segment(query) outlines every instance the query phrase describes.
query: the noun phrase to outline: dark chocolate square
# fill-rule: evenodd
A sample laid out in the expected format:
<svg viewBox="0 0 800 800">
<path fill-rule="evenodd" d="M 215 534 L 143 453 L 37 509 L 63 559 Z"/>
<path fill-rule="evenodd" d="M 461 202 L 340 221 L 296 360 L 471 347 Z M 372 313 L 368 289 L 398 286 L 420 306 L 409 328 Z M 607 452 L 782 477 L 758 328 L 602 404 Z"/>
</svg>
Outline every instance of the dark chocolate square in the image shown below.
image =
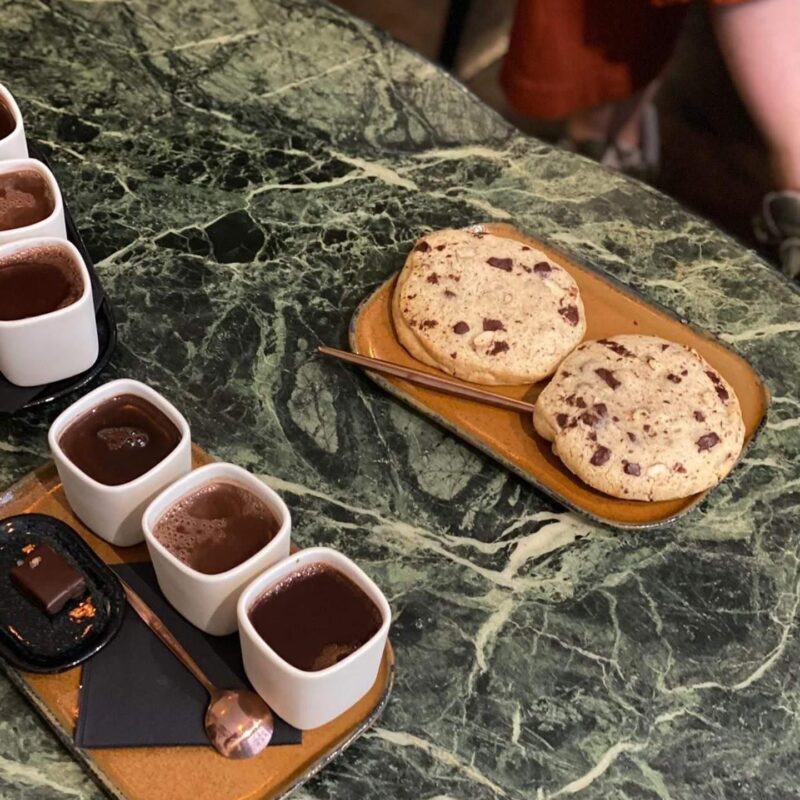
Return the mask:
<svg viewBox="0 0 800 800">
<path fill-rule="evenodd" d="M 58 613 L 69 600 L 79 597 L 86 591 L 86 581 L 83 575 L 77 570 L 62 556 L 49 546 L 41 544 L 33 547 L 21 563 L 11 569 L 10 576 L 12 582 L 18 590 L 32 600 L 51 616 Z"/>
</svg>

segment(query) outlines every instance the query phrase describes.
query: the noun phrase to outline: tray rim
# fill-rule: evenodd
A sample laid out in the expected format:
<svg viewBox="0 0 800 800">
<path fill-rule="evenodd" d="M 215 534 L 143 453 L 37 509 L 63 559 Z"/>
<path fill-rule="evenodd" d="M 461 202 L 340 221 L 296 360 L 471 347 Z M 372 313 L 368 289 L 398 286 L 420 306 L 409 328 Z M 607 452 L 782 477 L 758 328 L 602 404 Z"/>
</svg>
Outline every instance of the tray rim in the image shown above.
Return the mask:
<svg viewBox="0 0 800 800">
<path fill-rule="evenodd" d="M 8 662 L 0 658 L 0 671 L 30 704 L 44 721 L 71 757 L 80 764 L 98 787 L 110 797 L 120 800 L 128 799 L 116 788 L 92 762 L 86 750 L 77 747 L 69 734 L 62 726 L 51 710 L 24 679 L 22 675 L 22 671 L 14 667 Z"/>
<path fill-rule="evenodd" d="M 116 800 L 129 800 L 93 761 L 90 755 L 90 749 L 78 747 L 48 706 L 22 677 L 22 671 L 0 657 L 0 670 L 47 724 L 56 737 L 72 758 L 82 766 L 96 785 L 110 797 Z M 278 794 L 265 794 L 260 796 L 259 800 L 281 800 L 287 797 L 296 789 L 315 776 L 347 749 L 369 729 L 380 718 L 390 698 L 394 683 L 396 668 L 396 659 L 391 641 L 387 640 L 384 656 L 388 661 L 386 684 L 378 702 L 358 726 L 333 749 L 323 754 L 298 779 L 279 790 Z"/>
<path fill-rule="evenodd" d="M 30 704 L 43 720 L 72 758 L 83 767 L 95 784 L 106 794 L 115 800 L 129 800 L 129 796 L 123 793 L 120 789 L 91 758 L 92 748 L 83 748 L 76 745 L 73 737 L 25 678 L 25 674 L 46 678 L 49 674 L 26 672 L 0 656 L 0 671 Z M 277 793 L 262 793 L 252 796 L 250 800 L 281 800 L 317 774 L 342 753 L 368 730 L 379 718 L 385 709 L 393 690 L 396 672 L 396 657 L 391 638 L 387 640 L 382 657 L 386 662 L 386 679 L 378 701 L 364 718 L 332 748 L 323 753 L 304 771 L 296 776 L 290 775 L 286 785 L 278 787 Z M 35 484 L 40 484 L 43 493 L 51 493 L 62 486 L 53 461 L 47 460 L 0 491 L 0 510 L 26 491 L 36 491 Z M 193 459 L 199 453 L 211 462 L 217 459 L 193 442 Z M 56 478 L 48 489 L 45 481 L 48 474 Z M 106 563 L 102 556 L 87 544 L 99 560 Z M 38 512 L 17 512 L 7 516 L 14 516 L 20 513 L 42 513 Z M 71 669 L 82 668 L 80 663 Z"/>
<path fill-rule="evenodd" d="M 324 754 L 295 782 L 283 789 L 280 793 L 269 798 L 265 796 L 264 800 L 281 800 L 316 775 L 366 732 L 381 716 L 390 698 L 394 683 L 396 668 L 396 658 L 391 640 L 387 638 L 383 658 L 387 658 L 387 678 L 383 693 L 369 715 L 363 719 L 361 723 L 332 750 Z"/>
<path fill-rule="evenodd" d="M 516 466 L 484 442 L 460 429 L 456 423 L 434 411 L 423 402 L 414 398 L 388 377 L 364 369 L 367 377 L 387 392 L 481 452 L 564 507 L 598 524 L 621 530 L 634 531 L 653 530 L 670 526 L 697 508 L 703 501 L 723 483 L 724 479 L 709 489 L 696 495 L 694 500 L 678 511 L 662 519 L 643 523 L 623 522 L 600 516 L 583 508 L 539 481 L 535 473 Z M 562 247 L 540 239 L 506 222 L 465 225 L 463 230 L 482 231 L 503 237 L 503 231 L 512 231 L 542 245 L 568 263 L 574 263 L 609 284 L 612 289 L 648 306 L 688 328 L 698 336 L 707 339 L 745 361 L 758 382 L 764 396 L 764 412 L 728 475 L 736 469 L 765 426 L 772 398 L 770 389 L 762 374 L 744 355 L 709 331 L 698 326 L 657 301 L 651 300 L 633 287 L 582 258 L 571 254 Z M 399 274 L 398 270 L 379 283 L 375 289 L 362 299 L 352 314 L 348 328 L 348 342 L 352 351 L 358 354 L 357 339 L 359 322 L 364 311 L 377 295 L 395 281 Z"/>
</svg>

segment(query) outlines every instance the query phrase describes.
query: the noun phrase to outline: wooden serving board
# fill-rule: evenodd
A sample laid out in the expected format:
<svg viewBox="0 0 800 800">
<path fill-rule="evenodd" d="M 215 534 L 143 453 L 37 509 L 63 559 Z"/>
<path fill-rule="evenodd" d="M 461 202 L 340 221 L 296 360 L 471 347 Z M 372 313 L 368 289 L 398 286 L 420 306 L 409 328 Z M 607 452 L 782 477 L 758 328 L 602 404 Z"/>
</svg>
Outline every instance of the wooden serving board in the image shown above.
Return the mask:
<svg viewBox="0 0 800 800">
<path fill-rule="evenodd" d="M 394 654 L 388 641 L 378 677 L 368 694 L 344 714 L 322 727 L 304 732 L 302 744 L 272 747 L 256 758 L 239 761 L 225 759 L 209 747 L 185 747 L 82 749 L 75 746 L 73 736 L 78 710 L 78 693 L 81 676 L 80 667 L 55 675 L 41 675 L 22 672 L 0 662 L 9 678 L 27 697 L 47 721 L 64 744 L 111 796 L 128 800 L 268 800 L 281 797 L 317 772 L 373 724 L 385 706 L 392 686 L 394 671 Z M 108 564 L 149 560 L 145 544 L 129 548 L 115 548 L 92 534 L 72 513 L 68 505 L 54 465 L 48 463 L 0 494 L 0 518 L 21 513 L 43 513 L 65 520 Z M 214 460 L 195 445 L 193 451 L 194 468 Z"/>
<path fill-rule="evenodd" d="M 668 524 L 695 507 L 708 492 L 677 500 L 647 502 L 614 498 L 590 487 L 569 471 L 554 454 L 549 443 L 536 434 L 531 417 L 424 388 L 397 378 L 367 372 L 382 387 L 487 454 L 564 505 L 599 522 L 622 528 L 644 529 Z M 745 424 L 745 447 L 752 439 L 764 421 L 769 402 L 768 390 L 750 363 L 707 333 L 695 329 L 667 310 L 656 306 L 609 276 L 573 259 L 506 224 L 492 223 L 471 228 L 523 242 L 546 253 L 551 260 L 569 272 L 579 285 L 585 308 L 587 324 L 586 341 L 621 334 L 640 334 L 657 336 L 695 348 L 734 388 L 740 402 Z M 353 352 L 394 362 L 433 374 L 443 373 L 413 358 L 398 341 L 392 321 L 391 304 L 396 275 L 379 287 L 356 311 L 350 325 L 350 345 Z M 531 385 L 508 387 L 484 386 L 480 387 L 499 394 L 534 403 L 547 380 Z"/>
</svg>

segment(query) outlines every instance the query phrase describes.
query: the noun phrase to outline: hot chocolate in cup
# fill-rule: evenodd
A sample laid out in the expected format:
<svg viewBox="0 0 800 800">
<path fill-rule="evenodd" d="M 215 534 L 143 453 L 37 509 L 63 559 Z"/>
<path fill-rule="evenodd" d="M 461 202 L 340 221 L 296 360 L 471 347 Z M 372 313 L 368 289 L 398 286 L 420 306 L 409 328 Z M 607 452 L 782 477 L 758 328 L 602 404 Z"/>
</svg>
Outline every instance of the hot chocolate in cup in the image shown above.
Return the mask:
<svg viewBox="0 0 800 800">
<path fill-rule="evenodd" d="M 191 470 L 191 440 L 188 422 L 171 403 L 149 386 L 134 380 L 120 379 L 100 386 L 71 405 L 52 423 L 48 435 L 48 441 L 68 502 L 76 516 L 97 535 L 116 546 L 129 546 L 140 543 L 144 537 L 141 526 L 142 513 L 154 496 Z"/>
<path fill-rule="evenodd" d="M 0 371 L 11 383 L 21 386 L 36 386 L 68 378 L 87 370 L 97 360 L 99 349 L 96 319 L 89 273 L 81 255 L 71 242 L 58 238 L 39 237 L 0 246 Z"/>
<path fill-rule="evenodd" d="M 391 620 L 390 606 L 380 589 L 353 561 L 333 549 L 318 547 L 296 552 L 259 576 L 241 593 L 237 611 L 244 667 L 248 678 L 256 691 L 280 717 L 299 729 L 314 728 L 327 723 L 346 711 L 367 693 L 376 680 L 387 639 Z"/>
<path fill-rule="evenodd" d="M 213 463 L 196 470 L 162 492 L 145 511 L 142 522 L 146 542 L 160 588 L 172 605 L 198 628 L 213 635 L 227 635 L 237 629 L 237 602 L 242 589 L 257 575 L 289 555 L 291 519 L 288 509 L 279 495 L 257 478 L 242 468 L 232 464 Z"/>
<path fill-rule="evenodd" d="M 0 84 L 0 160 L 13 159 L 28 159 L 28 152 L 22 117 L 15 99 L 6 87 Z"/>
<path fill-rule="evenodd" d="M 29 238 L 45 236 L 66 239 L 63 203 L 59 187 L 51 171 L 38 160 L 27 158 L 0 161 L 0 245 Z"/>
</svg>

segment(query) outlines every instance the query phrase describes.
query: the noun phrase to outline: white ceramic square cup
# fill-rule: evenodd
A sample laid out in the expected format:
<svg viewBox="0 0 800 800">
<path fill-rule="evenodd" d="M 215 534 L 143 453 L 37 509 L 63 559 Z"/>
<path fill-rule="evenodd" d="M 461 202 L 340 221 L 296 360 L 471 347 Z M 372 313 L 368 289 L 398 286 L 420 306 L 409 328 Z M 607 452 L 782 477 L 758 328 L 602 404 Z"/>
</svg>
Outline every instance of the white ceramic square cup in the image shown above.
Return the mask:
<svg viewBox="0 0 800 800">
<path fill-rule="evenodd" d="M 49 429 L 48 442 L 69 504 L 77 516 L 97 535 L 115 546 L 130 546 L 140 543 L 144 538 L 141 525 L 142 514 L 152 499 L 168 485 L 191 471 L 191 439 L 189 425 L 181 413 L 168 401 L 157 392 L 141 382 L 129 379 L 119 379 L 102 385 L 74 403 L 58 416 Z M 59 439 L 71 422 L 96 407 L 106 399 L 126 394 L 130 394 L 143 398 L 160 410 L 176 425 L 180 434 L 179 444 L 164 459 L 144 474 L 127 483 L 114 486 L 102 484 L 88 476 L 68 459 L 59 443 Z"/>
<path fill-rule="evenodd" d="M 290 549 L 291 518 L 289 510 L 279 495 L 248 471 L 236 465 L 221 462 L 209 464 L 194 471 L 163 491 L 146 509 L 142 522 L 146 542 L 160 588 L 173 607 L 197 627 L 207 633 L 218 636 L 231 634 L 237 630 L 237 603 L 242 590 L 257 575 L 287 557 Z M 191 568 L 167 549 L 154 535 L 154 529 L 161 516 L 173 505 L 202 486 L 215 481 L 223 481 L 236 484 L 250 491 L 271 509 L 280 525 L 277 533 L 265 546 L 249 558 L 232 569 L 216 574 L 206 574 Z"/>
<path fill-rule="evenodd" d="M 28 152 L 22 116 L 18 106 L 12 94 L 4 85 L 0 84 L 0 101 L 11 113 L 17 125 L 11 133 L 0 139 L 0 160 L 11 159 L 23 159 L 28 157 Z"/>
<path fill-rule="evenodd" d="M 41 174 L 48 185 L 54 201 L 53 210 L 47 218 L 33 224 L 7 230 L 0 230 L 0 244 L 41 236 L 67 239 L 62 197 L 58 184 L 52 172 L 41 162 L 35 159 L 25 158 L 21 159 L 0 160 L 0 174 L 24 170 L 33 170 Z"/>
<path fill-rule="evenodd" d="M 99 349 L 97 328 L 90 277 L 86 265 L 77 248 L 69 242 L 60 238 L 44 237 L 0 245 L 0 264 L 6 258 L 40 247 L 56 247 L 66 252 L 76 267 L 82 286 L 82 294 L 76 302 L 51 312 L 18 320 L 0 321 L 0 371 L 11 383 L 21 386 L 37 386 L 74 376 L 90 368 L 97 360 Z"/>
<path fill-rule="evenodd" d="M 291 725 L 304 730 L 320 726 L 334 719 L 351 707 L 368 692 L 376 680 L 386 643 L 391 619 L 391 609 L 381 590 L 354 562 L 339 552 L 329 548 L 317 547 L 298 551 L 257 578 L 242 593 L 238 606 L 238 618 L 241 646 L 245 671 L 253 687 L 275 712 Z M 378 607 L 383 621 L 375 635 L 360 648 L 333 666 L 317 671 L 300 670 L 281 658 L 257 633 L 249 617 L 250 610 L 269 589 L 293 573 L 313 564 L 326 564 L 336 569 L 362 589 Z"/>
</svg>

